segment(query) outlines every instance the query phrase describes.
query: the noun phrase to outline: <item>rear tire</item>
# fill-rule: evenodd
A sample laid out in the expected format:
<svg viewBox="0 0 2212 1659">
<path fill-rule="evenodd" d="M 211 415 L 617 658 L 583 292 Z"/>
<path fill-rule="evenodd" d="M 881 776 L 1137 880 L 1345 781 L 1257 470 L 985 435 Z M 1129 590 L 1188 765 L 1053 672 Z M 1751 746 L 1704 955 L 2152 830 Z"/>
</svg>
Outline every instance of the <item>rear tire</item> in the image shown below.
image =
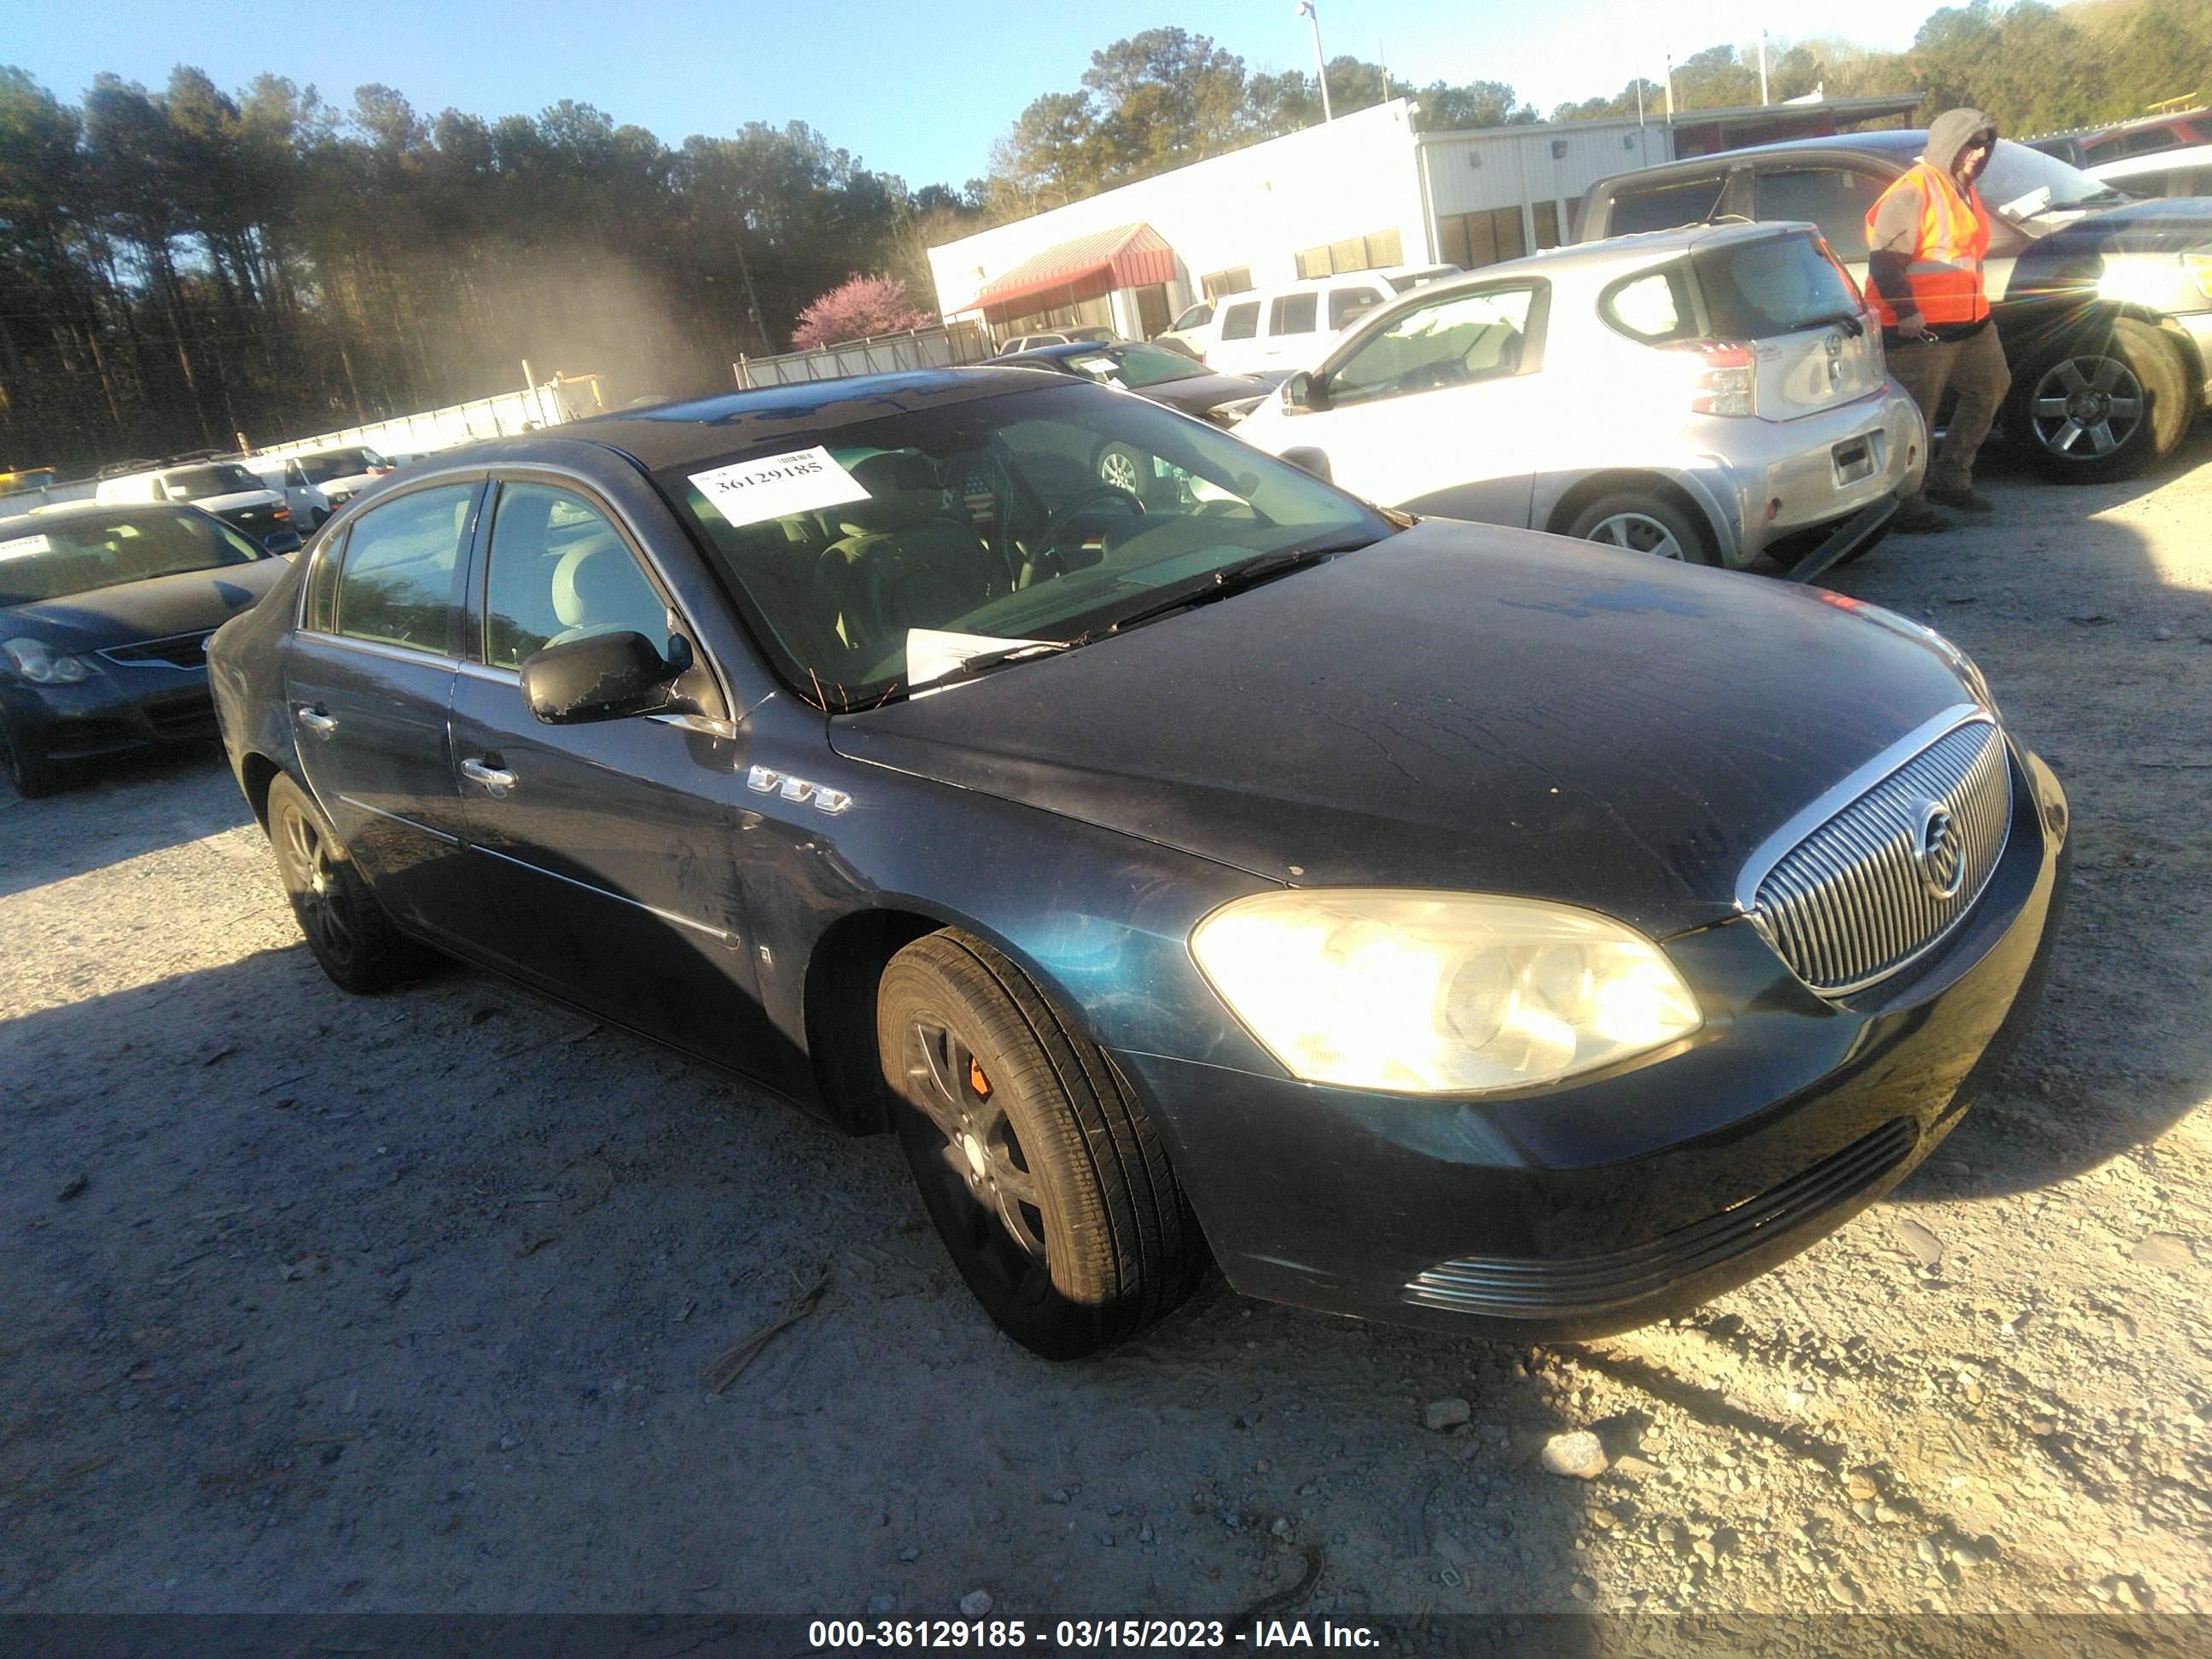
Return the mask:
<svg viewBox="0 0 2212 1659">
<path fill-rule="evenodd" d="M 1063 1018 L 1016 964 L 981 940 L 949 929 L 922 938 L 892 958 L 878 988 L 878 1045 L 899 1136 L 933 1220 L 964 1281 L 998 1326 L 1019 1344 L 1050 1359 L 1081 1358 L 1123 1340 L 1177 1306 L 1202 1275 L 1209 1257 L 1146 1109 L 1103 1053 Z"/>
<path fill-rule="evenodd" d="M 368 994 L 387 990 L 425 973 L 437 960 L 434 953 L 398 931 L 342 848 L 314 801 L 289 775 L 280 775 L 271 783 L 267 801 L 268 830 L 284 887 L 311 952 L 331 981 L 347 992 Z"/>
<path fill-rule="evenodd" d="M 2106 339 L 2080 338 L 2027 364 L 2016 374 L 2002 413 L 2007 433 L 2036 471 L 2047 479 L 2065 483 L 2107 483 L 2132 477 L 2179 446 L 2197 409 L 2179 351 L 2152 325 L 2126 317 L 2115 322 Z"/>
<path fill-rule="evenodd" d="M 1711 537 L 1683 507 L 1654 490 L 1630 489 L 1609 492 L 1585 505 L 1572 520 L 1566 533 L 1572 537 L 1692 564 L 1712 566 L 1720 562 Z"/>
</svg>

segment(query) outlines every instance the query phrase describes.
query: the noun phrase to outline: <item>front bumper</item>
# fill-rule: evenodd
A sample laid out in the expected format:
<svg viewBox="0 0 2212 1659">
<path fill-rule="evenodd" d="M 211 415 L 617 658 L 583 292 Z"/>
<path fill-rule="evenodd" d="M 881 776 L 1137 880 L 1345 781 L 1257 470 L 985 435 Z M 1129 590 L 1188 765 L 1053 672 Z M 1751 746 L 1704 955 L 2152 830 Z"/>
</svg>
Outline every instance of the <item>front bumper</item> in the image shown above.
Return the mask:
<svg viewBox="0 0 2212 1659">
<path fill-rule="evenodd" d="M 1981 901 L 1941 950 L 1898 979 L 1838 1004 L 1819 999 L 1793 977 L 1747 921 L 1729 921 L 1665 943 L 1707 1009 L 1706 1027 L 1682 1048 L 1598 1077 L 1508 1099 L 1451 1101 L 1357 1093 L 1145 1054 L 1117 1053 L 1116 1061 L 1154 1104 L 1216 1257 L 1240 1292 L 1323 1310 L 1519 1340 L 1571 1340 L 1607 1334 L 1687 1310 L 1792 1255 L 1880 1197 L 1924 1158 L 2008 1056 L 2034 1010 L 2063 907 L 2068 860 L 2067 803 L 2047 768 L 2015 747 L 2014 816 L 2005 852 Z"/>
<path fill-rule="evenodd" d="M 0 701 L 14 743 L 33 759 L 76 759 L 180 742 L 213 740 L 218 735 L 205 668 L 104 664 L 90 679 L 70 684 L 35 685 L 13 681 L 0 684 Z"/>
</svg>

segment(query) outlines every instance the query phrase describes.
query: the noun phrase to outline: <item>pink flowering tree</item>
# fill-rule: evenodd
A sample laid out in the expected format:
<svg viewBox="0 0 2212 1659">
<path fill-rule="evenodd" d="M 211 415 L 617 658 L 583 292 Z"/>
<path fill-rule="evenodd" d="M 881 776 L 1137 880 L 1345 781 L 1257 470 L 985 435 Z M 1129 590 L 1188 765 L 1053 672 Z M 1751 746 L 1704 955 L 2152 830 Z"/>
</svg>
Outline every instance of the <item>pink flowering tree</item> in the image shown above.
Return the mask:
<svg viewBox="0 0 2212 1659">
<path fill-rule="evenodd" d="M 804 308 L 792 337 L 793 349 L 811 349 L 855 339 L 930 325 L 935 319 L 909 302 L 904 283 L 896 277 L 854 276 Z"/>
</svg>

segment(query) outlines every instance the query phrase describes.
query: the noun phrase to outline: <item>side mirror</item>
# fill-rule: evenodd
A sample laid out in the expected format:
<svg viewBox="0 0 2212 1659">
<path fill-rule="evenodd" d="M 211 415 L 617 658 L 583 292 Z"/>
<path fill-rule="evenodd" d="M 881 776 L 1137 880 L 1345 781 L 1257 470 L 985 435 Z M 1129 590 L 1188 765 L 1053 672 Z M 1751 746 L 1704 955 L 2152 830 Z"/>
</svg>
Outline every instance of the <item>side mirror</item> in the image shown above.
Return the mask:
<svg viewBox="0 0 2212 1659">
<path fill-rule="evenodd" d="M 1298 446 L 1279 451 L 1279 459 L 1308 471 L 1325 482 L 1333 482 L 1333 469 L 1325 452 L 1316 447 Z"/>
<path fill-rule="evenodd" d="M 689 647 L 678 641 L 674 661 L 667 660 L 647 637 L 632 630 L 590 635 L 546 647 L 526 659 L 520 665 L 521 691 L 533 715 L 538 721 L 552 726 L 650 714 L 676 705 L 673 683 L 690 665 Z"/>
<path fill-rule="evenodd" d="M 295 530 L 283 529 L 270 532 L 263 538 L 262 544 L 264 550 L 271 555 L 283 555 L 297 551 L 302 545 L 301 538 Z"/>
<path fill-rule="evenodd" d="M 1285 408 L 1293 412 L 1322 410 L 1328 406 L 1326 383 L 1308 372 L 1301 371 L 1291 375 L 1283 385 L 1282 396 Z"/>
</svg>

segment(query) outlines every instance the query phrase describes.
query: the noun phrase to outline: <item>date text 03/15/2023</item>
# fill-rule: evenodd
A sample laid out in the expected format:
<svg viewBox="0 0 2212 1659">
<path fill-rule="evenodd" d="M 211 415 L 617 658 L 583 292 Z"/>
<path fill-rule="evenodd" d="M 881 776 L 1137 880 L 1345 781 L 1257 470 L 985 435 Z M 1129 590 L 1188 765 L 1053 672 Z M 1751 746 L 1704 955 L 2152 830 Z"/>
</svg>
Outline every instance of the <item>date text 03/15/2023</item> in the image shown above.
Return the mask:
<svg viewBox="0 0 2212 1659">
<path fill-rule="evenodd" d="M 912 1649 L 1036 1650 L 1066 1652 L 1190 1649 L 1370 1649 L 1380 1644 L 1376 1632 L 1360 1624 L 1293 1618 L 1254 1620 L 1235 1626 L 1220 1620 L 1079 1619 L 872 1620 L 817 1620 L 808 1625 L 808 1644 L 814 1649 L 870 1653 Z"/>
</svg>

